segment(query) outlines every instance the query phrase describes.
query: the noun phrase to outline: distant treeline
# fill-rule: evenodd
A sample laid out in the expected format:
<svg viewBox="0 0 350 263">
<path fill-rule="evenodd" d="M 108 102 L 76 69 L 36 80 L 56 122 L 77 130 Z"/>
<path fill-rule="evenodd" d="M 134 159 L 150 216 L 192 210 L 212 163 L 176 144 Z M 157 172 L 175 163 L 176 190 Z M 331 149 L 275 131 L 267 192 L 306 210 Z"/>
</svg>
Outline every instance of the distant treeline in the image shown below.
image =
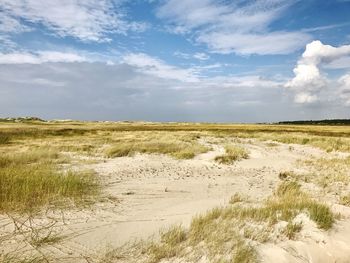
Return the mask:
<svg viewBox="0 0 350 263">
<path fill-rule="evenodd" d="M 328 119 L 326 120 L 310 120 L 292 121 L 285 121 L 279 122 L 276 124 L 289 125 L 287 124 L 296 125 L 350 125 L 350 119 Z"/>
<path fill-rule="evenodd" d="M 13 117 L 9 117 L 7 118 L 0 118 L 0 122 L 46 122 L 46 121 L 37 117 L 17 117 L 11 118 Z"/>
</svg>

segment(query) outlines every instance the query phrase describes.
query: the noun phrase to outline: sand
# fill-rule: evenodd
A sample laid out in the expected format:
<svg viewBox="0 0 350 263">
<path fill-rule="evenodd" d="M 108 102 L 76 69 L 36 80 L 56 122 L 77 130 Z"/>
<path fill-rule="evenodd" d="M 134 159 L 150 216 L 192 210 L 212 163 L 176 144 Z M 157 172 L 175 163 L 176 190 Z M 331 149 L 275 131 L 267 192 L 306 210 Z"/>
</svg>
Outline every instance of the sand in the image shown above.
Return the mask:
<svg viewBox="0 0 350 263">
<path fill-rule="evenodd" d="M 99 163 L 82 165 L 78 169 L 92 169 L 96 171 L 103 185 L 103 200 L 86 209 L 66 211 L 52 214 L 57 220 L 55 231 L 65 237 L 59 242 L 40 249 L 46 253 L 53 255 L 62 262 L 88 262 L 81 257 L 88 254 L 91 259 L 97 258 L 106 247 L 117 247 L 129 242 L 152 237 L 157 238 L 159 231 L 177 223 L 188 228 L 192 217 L 215 207 L 227 205 L 232 195 L 238 193 L 256 202 L 260 201 L 271 195 L 280 180 L 278 176 L 281 171 L 296 170 L 296 160 L 323 156 L 327 154 L 318 149 L 307 146 L 279 144 L 271 148 L 265 142 L 247 140 L 241 144 L 250 151 L 250 158 L 231 165 L 223 165 L 215 163 L 214 158 L 224 152 L 223 147 L 205 140 L 201 143 L 212 146 L 212 151 L 197 156 L 191 160 L 177 160 L 164 155 L 144 155 L 138 154 L 132 157 L 125 157 L 110 159 L 102 159 Z M 330 232 L 320 231 L 307 217 L 299 217 L 304 226 L 297 241 L 286 240 L 278 243 L 269 242 L 258 247 L 262 262 L 350 262 L 350 209 L 343 206 L 334 205 L 333 209 L 342 213 L 343 217 Z M 17 238 L 6 243 L 7 248 L 13 247 L 21 239 Z M 42 217 L 41 221 L 46 222 L 48 218 Z M 4 216 L 1 222 L 7 221 Z"/>
</svg>

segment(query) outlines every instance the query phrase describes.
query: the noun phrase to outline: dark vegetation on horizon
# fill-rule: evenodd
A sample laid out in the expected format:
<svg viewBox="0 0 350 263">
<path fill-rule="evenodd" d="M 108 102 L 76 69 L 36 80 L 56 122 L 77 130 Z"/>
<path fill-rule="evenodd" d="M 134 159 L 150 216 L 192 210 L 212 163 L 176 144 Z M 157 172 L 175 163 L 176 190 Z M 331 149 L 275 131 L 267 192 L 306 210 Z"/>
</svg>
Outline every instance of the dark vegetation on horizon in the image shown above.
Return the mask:
<svg viewBox="0 0 350 263">
<path fill-rule="evenodd" d="M 279 122 L 276 124 L 289 125 L 289 124 L 296 125 L 350 125 L 350 119 L 327 119 L 325 120 L 307 120 L 289 121 L 285 121 Z"/>
</svg>

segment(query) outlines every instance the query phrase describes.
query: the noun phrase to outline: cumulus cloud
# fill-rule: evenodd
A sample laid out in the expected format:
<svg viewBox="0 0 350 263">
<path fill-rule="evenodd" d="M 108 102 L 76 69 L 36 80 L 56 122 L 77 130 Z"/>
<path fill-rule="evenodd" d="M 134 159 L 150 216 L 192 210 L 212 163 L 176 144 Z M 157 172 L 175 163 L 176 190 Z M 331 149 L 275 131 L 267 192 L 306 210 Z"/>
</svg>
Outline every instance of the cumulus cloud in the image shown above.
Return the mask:
<svg viewBox="0 0 350 263">
<path fill-rule="evenodd" d="M 285 87 L 295 93 L 295 102 L 298 103 L 305 104 L 314 103 L 320 99 L 319 93 L 328 88 L 339 89 L 339 82 L 344 88 L 342 89 L 347 90 L 348 80 L 347 75 L 341 78 L 335 83 L 331 80 L 328 79 L 325 73 L 321 71 L 323 66 L 350 55 L 350 45 L 346 45 L 338 47 L 334 47 L 329 45 L 325 45 L 319 41 L 314 41 L 306 45 L 306 48 L 294 70 L 295 77 L 286 83 Z"/>
<path fill-rule="evenodd" d="M 0 53 L 0 64 L 38 64 L 50 62 L 66 62 L 68 63 L 89 61 L 86 57 L 73 53 L 69 53 L 53 51 L 40 51 L 35 53 L 26 53 L 22 52 L 22 53 L 17 52 L 11 53 Z"/>
<path fill-rule="evenodd" d="M 322 63 L 329 63 L 344 56 L 350 55 L 350 45 L 346 45 L 338 47 L 334 47 L 329 45 L 325 45 L 320 41 L 314 41 L 309 44 L 306 47 L 305 51 L 302 56 L 302 59 L 308 63 L 312 63 L 313 64 L 318 65 Z"/>
<path fill-rule="evenodd" d="M 160 18 L 167 19 L 173 26 L 173 32 L 182 34 L 195 33 L 195 41 L 206 44 L 210 48 L 212 52 L 223 53 L 236 53 L 245 55 L 254 54 L 266 55 L 269 54 L 286 54 L 297 50 L 306 44 L 310 39 L 310 35 L 304 32 L 271 31 L 269 25 L 274 21 L 280 17 L 283 12 L 296 1 L 276 0 L 271 0 L 241 1 L 225 1 L 205 0 L 201 1 L 191 0 L 185 0 L 181 1 L 173 0 L 167 0 L 159 9 L 157 13 Z"/>
<path fill-rule="evenodd" d="M 350 56 L 346 56 L 348 57 L 342 57 L 333 61 L 328 64 L 324 65 L 325 68 L 330 69 L 350 69 Z"/>
<path fill-rule="evenodd" d="M 120 33 L 124 34 L 129 30 L 143 31 L 146 26 L 144 23 L 128 22 L 122 12 L 119 1 L 103 0 L 52 0 L 48 1 L 44 0 L 2 0 L 0 3 L 0 30 L 11 32 L 18 32 L 29 27 L 20 22 L 21 19 L 25 22 L 36 23 L 43 25 L 59 36 L 71 36 L 84 41 L 109 41 L 108 33 Z"/>
</svg>

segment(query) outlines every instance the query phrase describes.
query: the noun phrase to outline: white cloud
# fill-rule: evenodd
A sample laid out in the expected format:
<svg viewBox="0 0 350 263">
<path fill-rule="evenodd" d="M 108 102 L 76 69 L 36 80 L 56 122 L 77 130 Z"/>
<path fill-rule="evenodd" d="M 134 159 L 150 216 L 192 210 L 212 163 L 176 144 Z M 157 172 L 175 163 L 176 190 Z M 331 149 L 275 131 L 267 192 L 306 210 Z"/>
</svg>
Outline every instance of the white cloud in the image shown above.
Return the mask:
<svg viewBox="0 0 350 263">
<path fill-rule="evenodd" d="M 180 33 L 184 34 L 194 32 L 196 42 L 207 44 L 212 52 L 223 53 L 256 54 L 264 55 L 269 54 L 286 54 L 297 50 L 306 44 L 310 39 L 310 35 L 303 32 L 270 31 L 269 26 L 272 22 L 280 17 L 283 11 L 296 1 L 276 0 L 271 0 L 241 1 L 235 2 L 208 0 L 199 1 L 193 0 L 185 0 L 181 1 L 173 0 L 167 0 L 159 9 L 157 13 L 160 18 L 167 19 L 173 25 L 174 33 Z"/>
<path fill-rule="evenodd" d="M 186 53 L 178 51 L 176 51 L 172 54 L 175 56 L 184 59 L 189 59 L 193 58 L 198 60 L 202 60 L 202 61 L 210 59 L 210 56 L 208 54 L 201 52 L 197 52 L 193 54 Z"/>
<path fill-rule="evenodd" d="M 34 53 L 9 53 L 5 54 L 0 52 L 0 64 L 39 64 L 49 62 L 67 62 L 67 63 L 88 61 L 88 59 L 84 57 L 74 53 L 68 53 L 52 51 L 41 51 Z"/>
<path fill-rule="evenodd" d="M 207 79 L 207 83 L 214 86 L 219 85 L 224 88 L 234 88 L 238 87 L 243 88 L 250 88 L 255 89 L 253 88 L 265 89 L 263 88 L 270 89 L 275 89 L 281 87 L 282 83 L 273 79 L 269 79 L 261 77 L 262 76 L 253 75 L 249 75 L 247 76 L 241 76 L 229 77 L 231 76 L 225 77 L 223 76 L 215 77 Z"/>
<path fill-rule="evenodd" d="M 83 63 L 23 64 L 0 65 L 0 115 L 5 116 L 32 115 L 47 118 L 117 120 L 181 121 L 224 121 L 228 122 L 267 121 L 283 119 L 295 116 L 293 109 L 283 103 L 282 91 L 273 80 L 263 79 L 257 76 L 202 78 L 197 83 L 179 79 L 163 78 L 144 72 L 138 67 L 123 63 L 110 66 L 103 63 Z M 155 64 L 150 62 L 141 65 Z"/>
<path fill-rule="evenodd" d="M 191 59 L 192 55 L 191 57 L 191 54 L 178 51 L 175 51 L 173 54 L 174 56 L 179 58 L 186 59 Z"/>
<path fill-rule="evenodd" d="M 350 74 L 345 74 L 347 75 L 342 76 L 338 81 L 340 85 L 340 97 L 345 101 L 345 105 L 350 106 Z"/>
<path fill-rule="evenodd" d="M 329 45 L 325 45 L 320 41 L 314 41 L 307 45 L 305 50 L 302 56 L 303 62 L 311 64 L 318 65 L 322 63 L 329 63 L 344 56 L 350 55 L 350 45 L 346 45 L 338 47 L 334 47 Z"/>
<path fill-rule="evenodd" d="M 325 45 L 318 41 L 313 41 L 307 45 L 305 50 L 293 71 L 294 71 L 295 77 L 286 83 L 285 87 L 295 93 L 295 102 L 303 104 L 313 103 L 319 100 L 319 93 L 333 85 L 333 89 L 339 89 L 339 83 L 347 89 L 348 82 L 346 77 L 340 78 L 338 82 L 335 83 L 327 78 L 326 74 L 321 72 L 321 66 L 326 65 L 326 67 L 332 63 L 350 55 L 350 45 L 346 45 L 338 47 L 334 47 L 329 45 Z"/>
<path fill-rule="evenodd" d="M 227 76 L 205 77 L 200 74 L 203 69 L 199 68 L 183 68 L 172 66 L 157 58 L 144 54 L 130 54 L 122 60 L 115 59 L 107 63 L 95 63 L 88 54 L 75 58 L 58 53 L 42 52 L 13 56 L 11 60 L 7 56 L 4 62 L 13 64 L 0 64 L 0 115 L 5 116 L 31 115 L 48 118 L 131 120 L 170 121 L 224 121 L 228 122 L 269 121 L 292 119 L 340 118 L 348 116 L 348 109 L 340 104 L 335 107 L 322 107 L 322 111 L 318 108 L 307 107 L 300 111 L 297 105 L 290 104 L 284 94 L 282 87 L 285 81 L 281 79 L 267 78 L 255 75 L 245 76 Z M 346 96 L 348 89 L 349 78 L 345 78 L 338 84 L 344 86 L 340 96 Z M 55 63 L 46 64 L 42 62 L 49 62 L 80 61 L 81 57 L 88 62 L 74 63 Z M 24 63 L 23 57 L 31 64 Z"/>
<path fill-rule="evenodd" d="M 159 59 L 155 58 L 143 53 L 132 53 L 124 56 L 123 61 L 127 64 L 134 66 L 140 70 L 141 72 L 162 78 L 178 80 L 186 82 L 198 82 L 199 80 L 195 70 L 193 69 L 185 69 L 169 65 L 163 61 Z"/>
<path fill-rule="evenodd" d="M 40 23 L 59 36 L 72 36 L 84 41 L 108 41 L 108 33 L 125 33 L 129 30 L 135 30 L 137 31 L 145 29 L 145 24 L 134 22 L 127 22 L 123 14 L 120 10 L 119 1 L 101 0 L 8 0 L 2 0 L 0 3 L 1 17 L 7 17 L 7 22 L 3 24 L 7 31 L 17 32 L 23 25 L 18 23 L 18 18 L 27 22 L 34 23 Z"/>
<path fill-rule="evenodd" d="M 232 89 L 232 93 L 236 88 L 263 89 L 275 89 L 283 86 L 283 82 L 272 79 L 265 78 L 256 75 L 240 76 L 223 76 L 209 77 L 202 73 L 206 72 L 213 69 L 221 68 L 223 65 L 218 63 L 214 64 L 198 66 L 194 66 L 187 68 L 183 68 L 172 66 L 157 58 L 155 58 L 143 53 L 132 53 L 123 57 L 123 62 L 135 68 L 139 72 L 169 81 L 175 80 L 182 84 L 178 85 L 169 86 L 169 88 L 177 90 L 206 89 L 213 89 L 212 92 L 218 87 L 222 89 Z"/>
<path fill-rule="evenodd" d="M 17 44 L 11 40 L 11 38 L 6 34 L 0 34 L 0 52 L 6 50 L 14 50 L 16 48 Z"/>
<path fill-rule="evenodd" d="M 198 52 L 194 54 L 193 57 L 199 60 L 207 60 L 211 57 L 210 56 L 204 53 L 198 53 Z"/>
<path fill-rule="evenodd" d="M 0 11 L 0 32 L 5 33 L 10 33 L 8 32 L 15 33 L 19 33 L 27 31 L 30 31 L 29 27 L 26 26 L 22 24 L 16 19 L 7 14 Z M 0 5 L 1 7 L 1 2 Z"/>
<path fill-rule="evenodd" d="M 208 45 L 213 52 L 225 54 L 232 53 L 237 53 L 242 55 L 257 54 L 261 55 L 278 54 L 286 54 L 297 50 L 309 40 L 309 36 L 305 34 L 296 32 L 287 32 L 277 31 L 279 32 L 263 33 L 235 33 L 213 32 L 203 34 L 198 37 L 198 41 L 202 42 Z"/>
<path fill-rule="evenodd" d="M 346 57 L 342 57 L 333 61 L 326 65 L 324 65 L 325 68 L 332 69 L 345 69 L 350 68 L 350 56 Z"/>
</svg>

